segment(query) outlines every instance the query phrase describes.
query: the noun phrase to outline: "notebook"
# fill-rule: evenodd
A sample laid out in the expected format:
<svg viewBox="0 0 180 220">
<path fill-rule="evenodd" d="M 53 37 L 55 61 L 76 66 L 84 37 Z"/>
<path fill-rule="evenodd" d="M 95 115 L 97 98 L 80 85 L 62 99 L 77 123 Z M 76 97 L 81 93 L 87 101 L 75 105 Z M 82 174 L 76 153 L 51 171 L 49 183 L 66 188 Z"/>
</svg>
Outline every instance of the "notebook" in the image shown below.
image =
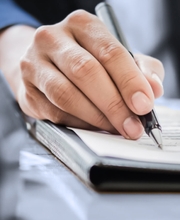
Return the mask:
<svg viewBox="0 0 180 220">
<path fill-rule="evenodd" d="M 27 124 L 34 136 L 43 144 L 78 177 L 85 183 L 97 190 L 124 191 L 180 191 L 180 110 L 176 109 L 171 109 L 163 106 L 157 106 L 156 110 L 160 124 L 162 125 L 163 133 L 163 150 L 157 147 L 151 139 L 145 134 L 138 141 L 127 140 L 119 135 L 115 135 L 102 131 L 97 132 L 56 125 L 48 121 L 44 121 L 36 120 L 34 124 L 27 122 Z"/>
</svg>

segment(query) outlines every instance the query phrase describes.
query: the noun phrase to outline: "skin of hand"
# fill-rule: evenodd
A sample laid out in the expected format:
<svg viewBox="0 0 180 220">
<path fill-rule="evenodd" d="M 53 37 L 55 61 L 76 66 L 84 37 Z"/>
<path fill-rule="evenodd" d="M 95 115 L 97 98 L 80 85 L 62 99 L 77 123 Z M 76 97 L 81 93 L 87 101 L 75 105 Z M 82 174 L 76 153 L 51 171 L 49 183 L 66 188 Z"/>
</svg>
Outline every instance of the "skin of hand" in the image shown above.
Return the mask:
<svg viewBox="0 0 180 220">
<path fill-rule="evenodd" d="M 95 16 L 83 10 L 79 10 L 72 13 L 61 22 L 54 25 L 42 26 L 36 30 L 32 27 L 20 25 L 10 27 L 0 33 L 0 67 L 10 85 L 21 108 L 27 115 L 39 119 L 47 119 L 55 123 L 76 127 L 90 129 L 100 129 L 112 132 L 118 132 L 126 138 L 133 139 L 138 139 L 142 134 L 144 130 L 137 115 L 142 115 L 151 111 L 153 107 L 154 99 L 162 95 L 163 91 L 162 83 L 164 76 L 164 70 L 160 61 L 154 58 L 139 54 L 133 59 L 129 53 L 109 32 L 103 23 Z"/>
</svg>

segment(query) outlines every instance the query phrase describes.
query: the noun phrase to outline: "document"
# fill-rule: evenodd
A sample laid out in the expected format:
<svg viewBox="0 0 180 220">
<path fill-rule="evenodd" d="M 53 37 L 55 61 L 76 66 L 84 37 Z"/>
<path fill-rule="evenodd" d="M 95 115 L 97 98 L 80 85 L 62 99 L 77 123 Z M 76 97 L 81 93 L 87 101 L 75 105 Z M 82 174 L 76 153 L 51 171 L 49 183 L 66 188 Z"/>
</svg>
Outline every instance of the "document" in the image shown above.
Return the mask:
<svg viewBox="0 0 180 220">
<path fill-rule="evenodd" d="M 85 130 L 72 128 L 68 128 L 74 131 L 91 150 L 99 156 L 116 158 L 127 159 L 138 161 L 151 162 L 163 163 L 176 164 L 180 164 L 180 110 L 170 109 L 171 108 L 157 106 L 156 109 L 159 121 L 162 127 L 163 146 L 163 150 L 157 147 L 153 141 L 145 134 L 138 140 L 134 141 L 135 140 L 128 140 L 119 135 L 113 135 L 109 133 L 101 131 L 99 132 Z"/>
</svg>

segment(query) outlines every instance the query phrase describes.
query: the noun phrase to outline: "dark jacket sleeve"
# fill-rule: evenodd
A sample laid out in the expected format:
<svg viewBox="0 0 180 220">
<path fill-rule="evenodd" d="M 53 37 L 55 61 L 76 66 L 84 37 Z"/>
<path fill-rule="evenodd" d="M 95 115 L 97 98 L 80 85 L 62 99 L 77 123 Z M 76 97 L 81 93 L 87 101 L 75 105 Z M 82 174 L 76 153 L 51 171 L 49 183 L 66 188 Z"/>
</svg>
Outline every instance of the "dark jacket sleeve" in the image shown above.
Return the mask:
<svg viewBox="0 0 180 220">
<path fill-rule="evenodd" d="M 37 27 L 41 25 L 41 23 L 31 15 L 27 12 L 25 11 L 12 0 L 0 0 L 0 29 L 2 29 L 9 26 L 19 24 L 29 25 L 30 26 Z"/>
</svg>

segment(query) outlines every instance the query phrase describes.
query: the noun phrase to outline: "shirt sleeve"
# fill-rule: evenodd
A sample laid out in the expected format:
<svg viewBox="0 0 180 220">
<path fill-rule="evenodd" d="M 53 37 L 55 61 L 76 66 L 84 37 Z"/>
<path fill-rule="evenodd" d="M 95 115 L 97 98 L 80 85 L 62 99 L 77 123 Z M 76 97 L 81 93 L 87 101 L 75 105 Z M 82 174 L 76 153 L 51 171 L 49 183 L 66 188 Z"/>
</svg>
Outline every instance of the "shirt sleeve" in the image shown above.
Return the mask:
<svg viewBox="0 0 180 220">
<path fill-rule="evenodd" d="M 12 0 L 0 0 L 0 29 L 2 29 L 6 27 L 18 24 L 22 24 L 31 26 L 36 28 L 40 26 L 41 24 L 40 22 L 27 12 L 24 10 L 17 4 Z"/>
</svg>

